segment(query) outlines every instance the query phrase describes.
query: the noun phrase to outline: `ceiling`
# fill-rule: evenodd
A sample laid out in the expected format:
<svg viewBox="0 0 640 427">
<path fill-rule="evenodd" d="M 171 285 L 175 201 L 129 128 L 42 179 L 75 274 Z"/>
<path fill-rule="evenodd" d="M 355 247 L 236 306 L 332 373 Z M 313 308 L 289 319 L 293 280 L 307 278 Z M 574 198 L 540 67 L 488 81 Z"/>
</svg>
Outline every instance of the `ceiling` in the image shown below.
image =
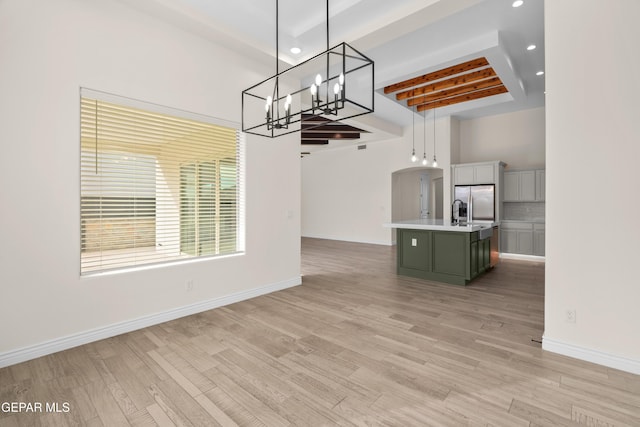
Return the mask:
<svg viewBox="0 0 640 427">
<path fill-rule="evenodd" d="M 544 106 L 544 77 L 535 74 L 544 70 L 544 29 L 543 0 L 525 0 L 522 6 L 514 8 L 511 0 L 330 0 L 329 5 L 330 46 L 345 41 L 375 61 L 375 113 L 353 119 L 349 123 L 367 131 L 357 140 L 332 141 L 326 145 L 303 147 L 301 151 L 310 151 L 366 142 L 402 135 L 402 128 L 412 124 L 412 114 L 406 102 L 398 102 L 393 94 L 384 95 L 384 87 L 482 57 L 486 59 L 508 91 L 494 95 L 436 108 L 436 117 L 451 115 L 462 120 Z M 164 20 L 220 42 L 237 51 L 275 66 L 275 0 L 119 0 Z M 281 70 L 310 58 L 326 49 L 326 2 L 295 0 L 279 0 L 279 38 Z M 294 45 L 303 51 L 297 56 L 289 52 Z M 537 49 L 526 50 L 533 43 Z"/>
<path fill-rule="evenodd" d="M 424 112 L 460 103 L 508 92 L 507 88 L 502 82 L 486 58 L 483 57 L 468 61 L 395 83 L 384 87 L 383 93 L 398 102 L 418 112 Z"/>
</svg>

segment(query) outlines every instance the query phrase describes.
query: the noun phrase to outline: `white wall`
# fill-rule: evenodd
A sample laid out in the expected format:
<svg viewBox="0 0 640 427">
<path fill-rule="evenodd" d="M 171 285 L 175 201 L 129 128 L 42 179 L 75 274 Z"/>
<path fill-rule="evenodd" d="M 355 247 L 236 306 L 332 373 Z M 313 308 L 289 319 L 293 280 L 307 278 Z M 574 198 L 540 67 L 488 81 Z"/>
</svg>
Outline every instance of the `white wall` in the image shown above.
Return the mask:
<svg viewBox="0 0 640 427">
<path fill-rule="evenodd" d="M 507 169 L 545 168 L 545 108 L 537 108 L 498 115 L 460 121 L 460 163 L 468 163 L 499 160 L 507 163 Z"/>
<path fill-rule="evenodd" d="M 356 147 L 316 152 L 302 159 L 302 236 L 381 244 L 392 244 L 392 231 L 381 224 L 391 221 L 392 193 L 392 172 L 417 166 L 410 161 L 412 144 L 412 127 L 407 127 L 402 138 L 367 144 L 367 150 L 357 150 Z M 444 171 L 444 188 L 450 188 L 450 156 L 451 118 L 436 119 L 437 158 L 439 165 Z M 433 146 L 428 137 L 433 133 L 428 122 L 427 127 L 427 157 L 431 162 L 433 155 Z M 423 135 L 421 130 L 416 129 L 416 154 L 421 158 Z M 444 206 L 450 206 L 450 194 L 445 190 L 443 200 Z"/>
<path fill-rule="evenodd" d="M 640 258 L 640 228 L 634 223 L 640 208 L 638 195 L 640 147 L 639 105 L 640 81 L 637 77 L 640 61 L 634 42 L 640 39 L 640 2 L 633 0 L 591 1 L 577 0 L 553 1 L 545 1 L 546 95 L 546 271 L 544 348 L 640 373 L 640 290 L 637 263 Z M 576 310 L 576 323 L 565 323 L 566 310 Z M 607 212 L 591 208 L 596 204 L 609 207 Z"/>
<path fill-rule="evenodd" d="M 240 122 L 241 90 L 271 74 L 271 68 L 250 62 L 220 46 L 139 13 L 113 0 L 3 0 L 0 4 L 0 76 L 0 243 L 0 357 L 30 346 L 170 310 L 267 286 L 300 283 L 300 168 L 298 135 L 271 140 L 248 137 L 246 152 L 246 255 L 87 278 L 79 278 L 80 238 L 79 201 L 79 90 L 81 86 L 233 121 Z M 193 280 L 194 291 L 185 292 L 186 280 Z"/>
</svg>

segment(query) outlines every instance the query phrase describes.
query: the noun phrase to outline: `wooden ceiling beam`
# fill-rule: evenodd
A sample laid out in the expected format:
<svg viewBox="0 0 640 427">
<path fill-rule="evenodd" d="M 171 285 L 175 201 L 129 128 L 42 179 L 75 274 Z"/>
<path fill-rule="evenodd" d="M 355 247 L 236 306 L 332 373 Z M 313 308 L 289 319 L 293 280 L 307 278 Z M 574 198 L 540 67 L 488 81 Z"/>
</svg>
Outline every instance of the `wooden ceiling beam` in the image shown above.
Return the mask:
<svg viewBox="0 0 640 427">
<path fill-rule="evenodd" d="M 348 133 L 330 132 L 316 133 L 302 132 L 301 139 L 306 139 L 310 140 L 319 139 L 359 139 L 361 134 L 357 133 Z"/>
<path fill-rule="evenodd" d="M 303 132 L 310 133 L 336 132 L 343 133 L 357 133 L 366 132 L 361 129 L 351 126 L 337 123 L 339 124 L 327 124 L 318 126 L 316 125 L 310 125 L 302 124 L 301 128 Z"/>
<path fill-rule="evenodd" d="M 452 88 L 456 86 L 490 78 L 497 76 L 493 68 L 487 68 L 481 70 L 469 73 L 449 79 L 437 82 L 429 85 L 423 86 L 396 94 L 396 99 L 399 100 L 416 97 L 427 93 L 440 91 L 440 90 Z"/>
<path fill-rule="evenodd" d="M 504 85 L 500 86 L 478 91 L 467 94 L 444 99 L 429 103 L 423 104 L 417 106 L 417 111 L 420 112 L 431 109 L 452 105 L 459 103 L 483 98 L 508 92 L 507 88 Z"/>
<path fill-rule="evenodd" d="M 329 140 L 352 140 L 359 139 L 361 134 L 367 131 L 323 117 L 307 114 L 303 114 L 301 120 L 301 144 L 306 145 L 325 145 L 329 143 Z"/>
<path fill-rule="evenodd" d="M 447 77 L 466 72 L 479 68 L 488 66 L 489 64 L 486 58 L 483 57 L 472 60 L 446 68 L 423 75 L 387 86 L 384 89 L 384 93 L 387 94 L 415 86 L 424 84 Z"/>
<path fill-rule="evenodd" d="M 406 102 L 409 107 L 417 105 L 424 104 L 442 99 L 449 98 L 456 95 L 460 95 L 502 85 L 503 84 L 499 77 L 494 77 L 489 79 L 464 85 L 454 87 L 450 89 L 442 90 L 434 93 L 413 98 L 411 98 Z"/>
</svg>

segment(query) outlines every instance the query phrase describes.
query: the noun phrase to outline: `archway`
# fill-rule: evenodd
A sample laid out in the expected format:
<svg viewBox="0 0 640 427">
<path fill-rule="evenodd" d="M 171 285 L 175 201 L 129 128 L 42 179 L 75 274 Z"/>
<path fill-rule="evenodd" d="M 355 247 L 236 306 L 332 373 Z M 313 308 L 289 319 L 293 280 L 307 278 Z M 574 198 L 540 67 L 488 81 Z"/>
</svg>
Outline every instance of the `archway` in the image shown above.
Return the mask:
<svg viewBox="0 0 640 427">
<path fill-rule="evenodd" d="M 443 170 L 439 168 L 423 167 L 412 167 L 392 172 L 392 221 L 412 220 L 420 218 L 433 219 L 443 219 Z"/>
</svg>

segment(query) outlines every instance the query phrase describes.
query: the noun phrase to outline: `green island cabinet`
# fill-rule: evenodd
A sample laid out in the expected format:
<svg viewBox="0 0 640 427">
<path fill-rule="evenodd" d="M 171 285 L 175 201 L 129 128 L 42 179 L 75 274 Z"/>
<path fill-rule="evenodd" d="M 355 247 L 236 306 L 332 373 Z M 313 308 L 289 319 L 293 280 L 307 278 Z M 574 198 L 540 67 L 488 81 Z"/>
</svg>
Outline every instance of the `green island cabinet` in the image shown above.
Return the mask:
<svg viewBox="0 0 640 427">
<path fill-rule="evenodd" d="M 459 285 L 465 285 L 490 268 L 490 237 L 479 241 L 477 232 L 468 232 L 410 229 L 397 229 L 397 274 Z"/>
</svg>

